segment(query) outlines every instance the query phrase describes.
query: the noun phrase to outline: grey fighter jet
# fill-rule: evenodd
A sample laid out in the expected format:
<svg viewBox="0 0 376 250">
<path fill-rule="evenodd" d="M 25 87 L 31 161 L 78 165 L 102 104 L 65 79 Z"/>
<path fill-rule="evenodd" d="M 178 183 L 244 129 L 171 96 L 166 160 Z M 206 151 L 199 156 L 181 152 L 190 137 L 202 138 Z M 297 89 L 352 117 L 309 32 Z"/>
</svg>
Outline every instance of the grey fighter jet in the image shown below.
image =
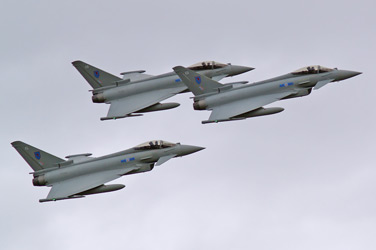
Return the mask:
<svg viewBox="0 0 376 250">
<path fill-rule="evenodd" d="M 302 68 L 290 73 L 270 79 L 250 84 L 238 83 L 222 84 L 189 69 L 179 66 L 175 67 L 174 70 L 181 79 L 194 94 L 194 102 L 193 106 L 195 110 L 212 110 L 211 114 L 208 120 L 202 122 L 203 124 L 237 120 L 253 117 L 274 114 L 285 110 L 279 107 L 267 108 L 263 108 L 263 106 L 279 100 L 305 96 L 310 94 L 313 89 L 318 89 L 331 82 L 340 81 L 361 74 L 360 72 L 327 68 L 317 65 Z"/>
<path fill-rule="evenodd" d="M 126 150 L 96 158 L 89 156 L 92 154 L 82 154 L 66 156 L 68 160 L 64 160 L 32 146 L 20 141 L 13 142 L 12 145 L 30 166 L 34 170 L 33 175 L 33 186 L 45 186 L 52 187 L 46 199 L 40 199 L 41 202 L 53 201 L 76 198 L 81 198 L 87 195 L 115 191 L 126 187 L 120 184 L 103 185 L 106 183 L 126 175 L 141 173 L 151 171 L 155 165 L 158 166 L 175 157 L 181 157 L 205 149 L 201 147 L 186 145 L 176 144 L 160 140 L 148 142 Z"/>
<path fill-rule="evenodd" d="M 174 108 L 180 105 L 179 103 L 159 103 L 162 101 L 179 93 L 187 92 L 187 87 L 181 81 L 174 72 L 164 74 L 155 76 L 144 74 L 144 70 L 121 73 L 122 79 L 86 63 L 81 61 L 73 61 L 73 65 L 93 88 L 92 93 L 93 93 L 92 100 L 95 103 L 104 103 L 111 104 L 110 108 L 106 117 L 102 117 L 101 120 L 117 119 L 122 118 L 142 115 L 142 113 L 170 109 Z M 234 76 L 252 70 L 253 68 L 228 64 L 224 64 L 212 61 L 208 61 L 195 64 L 189 67 L 191 69 L 216 80 L 222 79 L 225 77 Z"/>
</svg>

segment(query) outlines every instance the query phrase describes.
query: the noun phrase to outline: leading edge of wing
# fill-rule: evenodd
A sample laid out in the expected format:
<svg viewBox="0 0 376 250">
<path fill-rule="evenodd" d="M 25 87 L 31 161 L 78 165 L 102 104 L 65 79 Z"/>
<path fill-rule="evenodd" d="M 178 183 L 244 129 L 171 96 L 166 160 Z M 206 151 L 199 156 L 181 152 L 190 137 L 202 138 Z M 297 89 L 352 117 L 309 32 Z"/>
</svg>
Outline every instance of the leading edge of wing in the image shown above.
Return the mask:
<svg viewBox="0 0 376 250">
<path fill-rule="evenodd" d="M 129 116 L 133 113 L 148 107 L 168 98 L 173 96 L 178 93 L 186 89 L 186 85 L 182 87 L 165 89 L 147 92 L 115 100 L 111 101 L 111 105 L 107 115 L 108 116 L 100 119 L 104 119 L 102 120 L 114 118 L 120 117 L 118 118 Z"/>
<path fill-rule="evenodd" d="M 223 120 L 227 120 L 231 118 L 242 114 L 256 109 L 279 100 L 287 96 L 291 95 L 291 92 L 285 93 L 280 93 L 260 96 L 239 100 L 234 102 L 216 106 L 212 108 L 212 112 L 210 116 L 208 121 L 204 122 L 214 122 Z"/>
<path fill-rule="evenodd" d="M 101 185 L 105 183 L 119 178 L 123 175 L 128 173 L 138 168 L 137 166 L 124 169 L 109 170 L 104 172 L 100 172 L 81 176 L 70 179 L 52 184 L 52 187 L 46 199 L 47 200 L 51 200 L 65 198 L 83 192 Z"/>
</svg>

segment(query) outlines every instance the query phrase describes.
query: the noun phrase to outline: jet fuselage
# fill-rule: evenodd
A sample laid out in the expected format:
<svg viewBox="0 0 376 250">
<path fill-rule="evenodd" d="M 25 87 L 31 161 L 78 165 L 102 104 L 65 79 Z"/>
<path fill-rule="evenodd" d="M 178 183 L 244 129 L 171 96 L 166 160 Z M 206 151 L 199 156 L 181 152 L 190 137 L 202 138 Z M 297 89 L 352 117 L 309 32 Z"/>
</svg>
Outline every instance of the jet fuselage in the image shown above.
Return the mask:
<svg viewBox="0 0 376 250">
<path fill-rule="evenodd" d="M 177 73 L 173 72 L 167 73 L 141 80 L 123 84 L 121 80 L 117 87 L 101 90 L 93 90 L 93 102 L 98 103 L 108 103 L 114 100 L 131 96 L 150 91 L 160 91 L 160 90 L 173 88 L 174 89 L 179 89 L 178 92 L 181 93 L 187 91 L 187 87 L 176 74 Z M 212 78 L 218 76 L 232 76 L 243 73 L 252 69 L 252 68 L 234 65 L 229 65 L 218 69 L 205 70 L 197 71 L 202 74 Z"/>
<path fill-rule="evenodd" d="M 146 172 L 152 170 L 154 166 L 158 166 L 163 164 L 174 157 L 181 157 L 205 149 L 201 147 L 186 145 L 159 140 L 156 140 L 143 143 L 135 147 L 115 153 L 95 158 L 89 157 L 92 154 L 80 154 L 67 156 L 67 161 L 21 141 L 15 141 L 11 143 L 12 145 L 33 170 L 33 186 L 46 186 L 51 187 L 49 194 L 45 199 L 40 199 L 39 202 L 45 202 L 77 198 L 81 198 L 87 195 L 116 191 L 125 187 L 123 184 L 115 184 L 105 185 L 106 183 L 126 175 Z"/>
<path fill-rule="evenodd" d="M 153 169 L 154 165 L 162 156 L 169 155 L 177 155 L 173 157 L 183 156 L 197 151 L 204 148 L 193 146 L 177 144 L 175 146 L 167 148 L 144 150 L 129 149 L 117 153 L 95 158 L 88 157 L 82 158 L 73 157 L 73 163 L 69 165 L 63 166 L 40 175 L 37 173 L 33 174 L 36 180 L 32 182 L 38 186 L 49 186 L 49 183 L 54 183 L 69 180 L 69 179 L 83 175 L 98 173 L 102 171 L 108 171 L 120 169 L 134 168 L 134 170 L 125 174 L 126 175 L 150 171 Z"/>
<path fill-rule="evenodd" d="M 340 70 L 336 69 L 330 72 L 317 73 L 305 75 L 295 75 L 291 73 L 283 75 L 273 78 L 234 88 L 221 92 L 210 94 L 203 98 L 195 97 L 194 109 L 199 110 L 211 109 L 211 108 L 219 105 L 223 105 L 243 99 L 250 98 L 255 98 L 259 96 L 264 96 L 270 94 L 289 92 L 296 92 L 282 99 L 286 99 L 305 96 L 310 94 L 313 87 L 315 87 L 319 82 L 329 80 L 336 81 L 340 81 L 359 74 L 359 72 Z"/>
</svg>

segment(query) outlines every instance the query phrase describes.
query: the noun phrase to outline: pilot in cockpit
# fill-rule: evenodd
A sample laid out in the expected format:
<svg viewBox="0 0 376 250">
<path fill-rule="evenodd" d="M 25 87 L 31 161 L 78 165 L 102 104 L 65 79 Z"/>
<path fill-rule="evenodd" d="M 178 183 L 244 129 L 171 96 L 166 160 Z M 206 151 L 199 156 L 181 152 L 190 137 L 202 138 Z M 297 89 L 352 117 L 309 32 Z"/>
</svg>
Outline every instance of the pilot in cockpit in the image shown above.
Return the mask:
<svg viewBox="0 0 376 250">
<path fill-rule="evenodd" d="M 313 67 L 307 67 L 308 73 L 311 74 L 315 73 L 315 68 Z"/>
</svg>

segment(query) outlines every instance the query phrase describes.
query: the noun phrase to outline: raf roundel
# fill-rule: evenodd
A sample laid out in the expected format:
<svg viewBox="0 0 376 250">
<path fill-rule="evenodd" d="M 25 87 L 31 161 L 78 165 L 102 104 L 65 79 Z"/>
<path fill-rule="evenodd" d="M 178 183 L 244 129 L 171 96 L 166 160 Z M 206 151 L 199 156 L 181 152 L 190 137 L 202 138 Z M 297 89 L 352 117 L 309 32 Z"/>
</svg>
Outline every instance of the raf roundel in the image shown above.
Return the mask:
<svg viewBox="0 0 376 250">
<path fill-rule="evenodd" d="M 38 150 L 38 152 L 34 152 L 34 155 L 37 160 L 40 160 L 41 158 L 41 154 Z"/>
<path fill-rule="evenodd" d="M 97 78 L 99 78 L 100 74 L 99 71 L 94 71 L 94 76 Z"/>
<path fill-rule="evenodd" d="M 196 76 L 195 79 L 196 83 L 199 84 L 201 83 L 201 77 L 200 76 Z"/>
</svg>

